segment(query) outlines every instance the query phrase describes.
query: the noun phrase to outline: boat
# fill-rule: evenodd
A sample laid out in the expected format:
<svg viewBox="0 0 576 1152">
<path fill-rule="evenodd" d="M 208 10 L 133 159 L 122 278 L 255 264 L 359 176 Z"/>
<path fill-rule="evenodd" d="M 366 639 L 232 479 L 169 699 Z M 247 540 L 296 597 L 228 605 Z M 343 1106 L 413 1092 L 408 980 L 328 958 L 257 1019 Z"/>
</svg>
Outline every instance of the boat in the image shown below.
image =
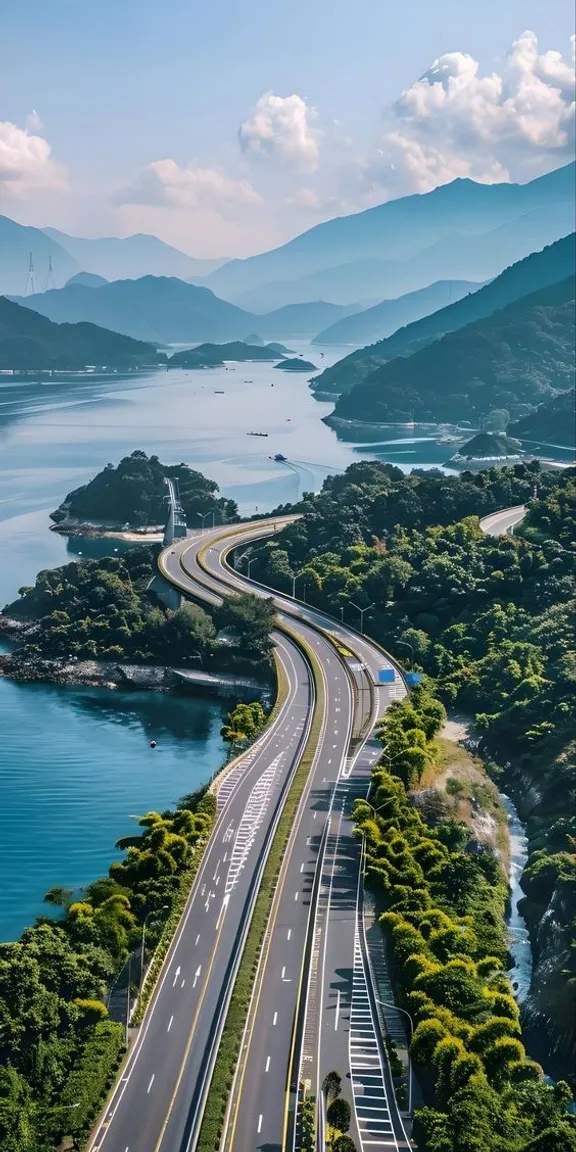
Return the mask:
<svg viewBox="0 0 576 1152">
<path fill-rule="evenodd" d="M 281 453 L 276 453 L 273 457 L 269 457 L 272 459 L 276 462 L 286 462 L 287 459 L 286 456 Z"/>
<path fill-rule="evenodd" d="M 247 433 L 248 436 L 257 437 L 264 437 L 264 438 L 268 437 L 268 433 L 266 432 L 261 432 L 251 431 Z"/>
<path fill-rule="evenodd" d="M 224 394 L 224 390 L 214 390 L 214 394 Z"/>
</svg>

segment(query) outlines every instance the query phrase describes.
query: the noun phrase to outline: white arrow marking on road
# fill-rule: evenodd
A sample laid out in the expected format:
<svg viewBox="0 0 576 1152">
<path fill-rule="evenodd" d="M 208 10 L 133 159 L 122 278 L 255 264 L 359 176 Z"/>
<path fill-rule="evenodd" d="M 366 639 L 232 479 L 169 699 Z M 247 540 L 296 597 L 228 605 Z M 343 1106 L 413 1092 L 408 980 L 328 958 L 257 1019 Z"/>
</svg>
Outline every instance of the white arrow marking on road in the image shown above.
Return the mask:
<svg viewBox="0 0 576 1152">
<path fill-rule="evenodd" d="M 175 973 L 173 983 L 173 987 L 174 987 L 178 978 L 180 974 L 181 970 L 180 966 L 179 965 L 175 971 Z"/>
<path fill-rule="evenodd" d="M 193 984 L 193 988 L 195 988 L 197 981 L 200 976 L 201 972 L 201 965 L 199 965 L 196 971 L 194 978 Z"/>
</svg>

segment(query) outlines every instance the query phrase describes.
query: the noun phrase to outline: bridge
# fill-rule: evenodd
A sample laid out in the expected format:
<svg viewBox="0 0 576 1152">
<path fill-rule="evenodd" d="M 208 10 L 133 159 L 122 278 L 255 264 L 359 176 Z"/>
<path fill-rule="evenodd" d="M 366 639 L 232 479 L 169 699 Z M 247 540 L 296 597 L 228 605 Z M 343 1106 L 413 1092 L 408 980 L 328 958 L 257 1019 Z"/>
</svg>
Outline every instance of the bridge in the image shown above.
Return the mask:
<svg viewBox="0 0 576 1152">
<path fill-rule="evenodd" d="M 164 534 L 164 538 L 163 542 L 165 547 L 169 546 L 177 539 L 185 538 L 187 534 L 187 526 L 185 514 L 181 502 L 178 485 L 178 481 L 169 477 L 165 477 L 165 482 L 168 488 L 168 494 L 165 498 L 168 504 L 168 516 Z"/>
</svg>

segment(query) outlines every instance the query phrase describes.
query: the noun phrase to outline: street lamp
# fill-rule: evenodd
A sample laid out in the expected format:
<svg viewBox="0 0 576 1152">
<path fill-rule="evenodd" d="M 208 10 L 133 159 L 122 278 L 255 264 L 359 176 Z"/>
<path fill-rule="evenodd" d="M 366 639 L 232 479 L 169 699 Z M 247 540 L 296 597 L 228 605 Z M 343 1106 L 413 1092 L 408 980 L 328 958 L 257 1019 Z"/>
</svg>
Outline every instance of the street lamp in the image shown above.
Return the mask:
<svg viewBox="0 0 576 1152">
<path fill-rule="evenodd" d="M 410 651 L 411 655 L 410 659 L 412 664 L 414 663 L 414 649 L 412 645 L 408 642 L 400 640 L 397 640 L 396 643 L 397 646 L 403 646 L 407 647 Z"/>
<path fill-rule="evenodd" d="M 212 510 L 205 513 L 197 512 L 197 516 L 202 519 L 202 529 L 204 532 L 205 522 L 207 517 L 212 516 L 212 526 L 214 529 L 215 519 L 215 510 Z"/>
<path fill-rule="evenodd" d="M 253 563 L 262 552 L 267 549 L 264 547 L 259 549 L 248 559 L 247 564 L 247 573 L 248 579 L 250 579 L 251 567 Z"/>
<path fill-rule="evenodd" d="M 381 1001 L 378 997 L 375 996 L 376 1002 L 386 1008 L 392 1009 L 408 1018 L 410 1025 L 410 1029 L 409 1046 L 411 1042 L 414 1032 L 414 1024 L 413 1019 L 410 1013 L 393 1003 Z M 409 1078 L 408 1089 L 408 1113 L 412 1114 L 413 1078 L 413 1071 L 411 1058 L 408 1052 L 408 1064 Z"/>
<path fill-rule="evenodd" d="M 359 611 L 361 616 L 360 633 L 364 635 L 364 627 L 363 622 L 365 613 L 369 612 L 375 605 L 374 603 L 364 608 L 362 608 L 350 600 L 349 603 Z"/>
<path fill-rule="evenodd" d="M 292 598 L 295 599 L 295 595 L 296 581 L 306 574 L 303 571 L 292 576 Z M 305 602 L 305 589 L 303 598 Z"/>
</svg>

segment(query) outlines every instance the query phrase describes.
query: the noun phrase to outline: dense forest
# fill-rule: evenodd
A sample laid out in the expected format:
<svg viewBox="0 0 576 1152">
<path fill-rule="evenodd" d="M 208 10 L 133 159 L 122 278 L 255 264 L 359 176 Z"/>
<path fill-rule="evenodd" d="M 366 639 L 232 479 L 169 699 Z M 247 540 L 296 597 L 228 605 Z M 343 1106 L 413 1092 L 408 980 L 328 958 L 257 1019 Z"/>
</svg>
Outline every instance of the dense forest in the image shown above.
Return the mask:
<svg viewBox="0 0 576 1152">
<path fill-rule="evenodd" d="M 57 324 L 29 309 L 0 296 L 0 368 L 14 370 L 81 370 L 88 366 L 126 369 L 154 365 L 165 362 L 166 356 L 157 353 L 155 346 L 89 323 Z"/>
<path fill-rule="evenodd" d="M 494 852 L 474 841 L 466 823 L 440 815 L 424 818 L 412 800 L 422 774 L 437 755 L 434 738 L 444 719 L 444 709 L 425 686 L 419 686 L 404 701 L 391 704 L 381 730 L 383 754 L 372 774 L 370 803 L 360 799 L 356 805 L 356 824 L 366 846 L 366 883 L 376 894 L 400 1004 L 407 1008 L 416 1024 L 409 1052 L 416 1065 L 427 1104 L 415 1112 L 414 1136 L 420 1146 L 435 1152 L 570 1152 L 576 1149 L 576 1119 L 566 1111 L 572 1092 L 564 1081 L 551 1088 L 544 1083 L 541 1067 L 525 1054 L 518 1012 L 505 971 L 508 959 L 503 917 L 508 883 Z"/>
<path fill-rule="evenodd" d="M 522 297 L 573 275 L 576 261 L 576 235 L 572 233 L 539 251 L 533 253 L 509 267 L 483 288 L 394 332 L 391 336 L 367 347 L 358 349 L 322 372 L 313 382 L 316 389 L 337 394 L 348 392 L 381 365 L 400 356 L 405 357 L 446 334 L 460 329 L 490 315 Z"/>
<path fill-rule="evenodd" d="M 98 560 L 76 562 L 39 572 L 34 586 L 20 588 L 20 598 L 3 609 L 6 617 L 29 623 L 15 652 L 4 658 L 5 668 L 20 679 L 37 675 L 38 660 L 64 661 L 89 659 L 143 664 L 198 665 L 198 659 L 210 667 L 243 668 L 267 674 L 270 668 L 272 644 L 269 635 L 274 614 L 269 601 L 247 594 L 236 596 L 210 615 L 199 606 L 184 601 L 178 610 L 168 610 L 149 587 L 156 573 L 157 547 L 137 546 L 120 557 L 105 557 Z M 221 645 L 216 637 L 219 629 L 226 629 L 236 643 Z"/>
<path fill-rule="evenodd" d="M 167 487 L 164 478 L 169 477 L 177 481 L 182 505 L 190 527 L 200 527 L 200 518 L 214 513 L 215 523 L 227 523 L 238 518 L 235 501 L 217 496 L 218 485 L 184 463 L 172 466 L 164 465 L 153 455 L 149 457 L 142 450 L 137 450 L 121 460 L 117 466 L 109 464 L 88 483 L 71 492 L 51 517 L 57 524 L 68 518 L 84 520 L 98 520 L 120 525 L 141 526 L 165 523 L 167 515 Z"/>
<path fill-rule="evenodd" d="M 366 607 L 365 630 L 400 658 L 435 677 L 443 701 L 474 716 L 485 755 L 501 765 L 502 781 L 515 798 L 528 829 L 530 856 L 522 884 L 535 954 L 534 982 L 526 1016 L 532 1045 L 556 1072 L 573 1068 L 576 1049 L 576 865 L 573 842 L 576 835 L 576 666 L 574 636 L 576 554 L 568 541 L 576 516 L 575 470 L 540 472 L 537 462 L 451 476 L 430 473 L 405 477 L 390 465 L 366 462 L 351 466 L 344 475 L 327 479 L 320 495 L 304 499 L 302 519 L 290 525 L 254 559 L 251 575 L 289 593 L 296 574 L 301 597 L 358 627 L 358 607 Z M 478 526 L 478 517 L 498 508 L 529 502 L 530 509 L 524 536 L 486 536 Z"/>
<path fill-rule="evenodd" d="M 519 418 L 556 392 L 569 389 L 574 382 L 575 311 L 574 304 L 575 284 L 573 276 L 522 298 L 490 316 L 451 333 L 406 357 L 399 357 L 378 368 L 340 398 L 328 423 L 340 418 L 371 422 L 440 422 L 477 421 L 494 410 L 504 410 L 513 418 Z"/>
</svg>

